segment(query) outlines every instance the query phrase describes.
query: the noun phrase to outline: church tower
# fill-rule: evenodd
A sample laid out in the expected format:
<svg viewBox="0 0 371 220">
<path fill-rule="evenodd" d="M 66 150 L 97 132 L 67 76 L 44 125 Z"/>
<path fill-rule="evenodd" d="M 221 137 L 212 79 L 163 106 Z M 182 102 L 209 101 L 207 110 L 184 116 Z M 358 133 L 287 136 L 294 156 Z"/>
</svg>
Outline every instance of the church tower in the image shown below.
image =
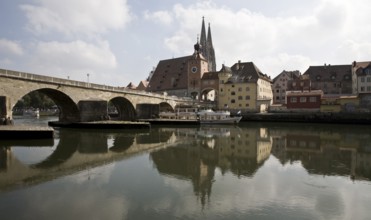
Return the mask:
<svg viewBox="0 0 371 220">
<path fill-rule="evenodd" d="M 206 34 L 206 29 L 205 27 L 204 16 L 202 20 L 201 35 L 200 42 L 201 48 L 201 52 L 208 62 L 209 68 L 208 66 L 208 71 L 211 72 L 211 71 L 214 72 L 216 71 L 216 65 L 215 52 L 213 46 L 212 40 L 211 33 L 210 23 L 209 22 L 207 37 Z"/>
<path fill-rule="evenodd" d="M 187 93 L 194 99 L 199 100 L 201 97 L 201 80 L 205 72 L 208 72 L 208 63 L 205 57 L 201 54 L 202 48 L 201 44 L 200 44 L 197 39 L 197 43 L 194 46 L 194 53 L 188 61 L 188 87 L 187 85 L 188 90 Z"/>
</svg>

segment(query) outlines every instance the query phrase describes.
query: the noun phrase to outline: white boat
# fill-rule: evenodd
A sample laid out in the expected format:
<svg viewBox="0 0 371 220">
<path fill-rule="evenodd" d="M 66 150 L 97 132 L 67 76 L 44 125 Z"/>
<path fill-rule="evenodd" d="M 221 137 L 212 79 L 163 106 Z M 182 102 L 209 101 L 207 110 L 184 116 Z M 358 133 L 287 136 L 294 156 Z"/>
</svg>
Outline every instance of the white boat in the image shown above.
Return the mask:
<svg viewBox="0 0 371 220">
<path fill-rule="evenodd" d="M 195 108 L 178 108 L 174 111 L 176 112 L 160 112 L 159 117 L 161 119 L 186 120 L 197 120 L 197 109 Z"/>
<path fill-rule="evenodd" d="M 173 120 L 183 121 L 192 120 L 192 121 L 196 120 L 200 122 L 200 124 L 235 124 L 239 123 L 242 118 L 241 116 L 231 117 L 229 111 L 214 111 L 210 109 L 198 111 L 196 108 L 182 108 L 180 109 L 176 109 L 175 112 L 160 112 L 159 117 L 160 119 Z"/>
<path fill-rule="evenodd" d="M 40 112 L 39 109 L 25 109 L 23 112 L 23 116 L 28 117 L 38 117 L 40 116 Z"/>
<path fill-rule="evenodd" d="M 201 124 L 238 124 L 242 118 L 242 116 L 236 116 L 234 117 L 230 116 L 230 112 L 228 111 L 214 111 L 210 109 L 206 110 L 199 111 L 197 114 Z"/>
</svg>

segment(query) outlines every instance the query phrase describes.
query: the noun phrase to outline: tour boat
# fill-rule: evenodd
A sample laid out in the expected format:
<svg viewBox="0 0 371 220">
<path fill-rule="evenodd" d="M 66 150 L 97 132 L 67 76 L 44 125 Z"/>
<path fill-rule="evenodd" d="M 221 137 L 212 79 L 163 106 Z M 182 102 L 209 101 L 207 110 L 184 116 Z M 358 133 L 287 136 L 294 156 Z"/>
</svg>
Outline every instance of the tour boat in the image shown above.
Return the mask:
<svg viewBox="0 0 371 220">
<path fill-rule="evenodd" d="M 197 112 L 198 117 L 201 124 L 238 124 L 242 118 L 242 116 L 236 116 L 234 117 L 230 116 L 230 112 L 228 111 L 214 111 L 210 109 L 206 110 L 204 110 Z"/>
<path fill-rule="evenodd" d="M 242 118 L 241 116 L 231 117 L 229 111 L 214 111 L 210 109 L 198 111 L 197 109 L 193 108 L 186 109 L 178 109 L 177 108 L 175 112 L 162 112 L 159 114 L 159 118 L 165 120 L 172 120 L 181 122 L 182 121 L 192 120 L 192 121 L 196 120 L 201 124 L 235 124 L 239 123 Z"/>
</svg>

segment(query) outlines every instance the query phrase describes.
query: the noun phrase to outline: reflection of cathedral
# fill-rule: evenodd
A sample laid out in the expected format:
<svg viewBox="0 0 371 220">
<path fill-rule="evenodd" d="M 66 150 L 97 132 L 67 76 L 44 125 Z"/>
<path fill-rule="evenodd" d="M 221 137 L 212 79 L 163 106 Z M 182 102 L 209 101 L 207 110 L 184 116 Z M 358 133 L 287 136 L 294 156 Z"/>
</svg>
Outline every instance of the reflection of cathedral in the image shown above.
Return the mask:
<svg viewBox="0 0 371 220">
<path fill-rule="evenodd" d="M 271 142 L 267 133 L 267 129 L 260 129 L 254 128 L 241 130 L 239 127 L 202 127 L 198 130 L 185 128 L 176 130 L 177 137 L 184 140 L 175 147 L 170 147 L 151 153 L 152 160 L 160 173 L 182 179 L 189 179 L 193 184 L 194 191 L 203 206 L 205 202 L 210 196 L 216 168 L 220 168 L 224 174 L 229 171 L 237 175 L 252 176 L 257 170 L 270 155 L 271 146 Z"/>
</svg>

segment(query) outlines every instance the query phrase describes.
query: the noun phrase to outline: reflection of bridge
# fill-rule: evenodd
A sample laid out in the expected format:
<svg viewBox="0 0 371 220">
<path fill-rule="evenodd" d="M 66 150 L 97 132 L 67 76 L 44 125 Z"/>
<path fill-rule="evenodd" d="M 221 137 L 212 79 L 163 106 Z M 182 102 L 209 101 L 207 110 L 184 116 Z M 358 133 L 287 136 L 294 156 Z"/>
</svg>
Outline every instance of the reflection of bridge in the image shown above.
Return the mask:
<svg viewBox="0 0 371 220">
<path fill-rule="evenodd" d="M 18 160 L 12 152 L 11 142 L 7 142 L 7 148 L 2 142 L 0 150 L 0 191 L 18 186 L 35 184 L 53 179 L 83 170 L 89 167 L 95 167 L 121 160 L 131 157 L 144 152 L 148 152 L 175 144 L 176 140 L 171 132 L 151 129 L 151 133 L 136 133 L 132 132 L 118 133 L 110 133 L 94 132 L 90 130 L 85 132 L 66 130 L 61 129 L 59 136 L 61 137 L 55 151 L 44 160 L 31 165 L 27 165 Z M 45 145 L 52 146 L 54 143 L 44 142 L 40 142 L 32 144 L 36 146 Z M 20 141 L 14 144 L 21 144 Z M 26 146 L 31 146 L 32 145 L 26 144 Z M 112 139 L 112 142 L 107 141 Z"/>
<path fill-rule="evenodd" d="M 60 109 L 60 113 L 59 120 L 68 122 L 89 121 L 98 120 L 107 115 L 107 103 L 110 101 L 116 108 L 118 112 L 118 120 L 132 120 L 143 117 L 148 117 L 148 115 L 153 113 L 148 104 L 152 104 L 162 106 L 165 108 L 173 108 L 178 104 L 191 102 L 191 99 L 183 99 L 176 97 L 128 89 L 71 80 L 33 74 L 8 70 L 0 69 L 0 117 L 11 117 L 12 109 L 18 101 L 25 95 L 33 91 L 37 91 L 46 95 L 53 100 Z"/>
</svg>

